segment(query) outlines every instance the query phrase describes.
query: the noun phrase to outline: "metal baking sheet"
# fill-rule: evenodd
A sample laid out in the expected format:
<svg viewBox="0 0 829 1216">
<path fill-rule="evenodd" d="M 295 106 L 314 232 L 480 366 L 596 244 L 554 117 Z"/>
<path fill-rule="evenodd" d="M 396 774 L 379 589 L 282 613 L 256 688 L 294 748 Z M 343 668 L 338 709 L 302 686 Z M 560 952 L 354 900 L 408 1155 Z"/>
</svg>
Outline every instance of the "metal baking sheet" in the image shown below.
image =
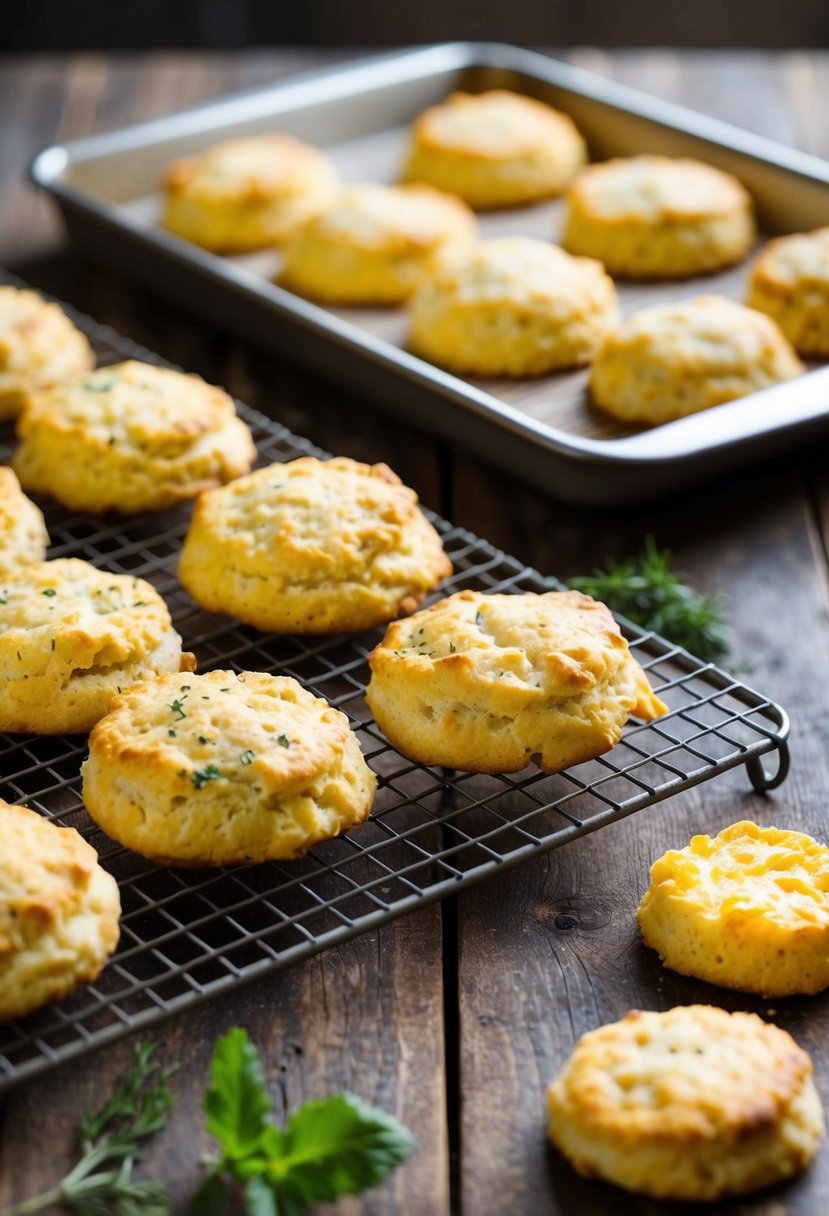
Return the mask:
<svg viewBox="0 0 829 1216">
<path fill-rule="evenodd" d="M 380 784 L 371 817 L 361 828 L 318 846 L 297 861 L 221 870 L 161 868 L 124 849 L 98 830 L 83 808 L 79 770 L 87 748 L 85 736 L 0 735 L 0 798 L 27 804 L 55 822 L 74 827 L 89 839 L 119 883 L 123 910 L 119 948 L 98 979 L 69 998 L 0 1028 L 0 1091 L 138 1029 L 155 1027 L 166 1017 L 332 946 L 743 764 L 756 790 L 775 788 L 786 776 L 788 719 L 781 707 L 721 669 L 700 661 L 650 633 L 626 626 L 632 648 L 670 711 L 655 723 L 630 722 L 612 752 L 551 777 L 531 767 L 518 774 L 486 776 L 429 768 L 404 758 L 378 731 L 365 702 L 369 652 L 382 635 L 382 629 L 351 636 L 303 637 L 268 635 L 198 609 L 177 581 L 176 566 L 191 507 L 136 517 L 88 517 L 43 500 L 51 541 L 49 557 L 83 557 L 104 570 L 146 578 L 164 595 L 186 647 L 196 653 L 200 670 L 228 668 L 289 674 L 347 714 Z M 465 530 L 432 516 L 455 569 L 440 591 L 535 592 L 559 585 Z M 271 420 L 239 404 L 254 434 L 261 463 L 323 453 Z M 67 309 L 73 320 L 89 335 L 100 365 L 131 358 L 164 364 L 157 356 Z M 0 462 L 8 459 L 14 443 L 13 428 L 0 425 Z"/>
<path fill-rule="evenodd" d="M 327 308 L 310 303 L 275 285 L 279 254 L 224 258 L 204 251 L 158 228 L 159 184 L 168 161 L 226 138 L 282 128 L 327 150 L 346 180 L 396 180 L 410 122 L 419 111 L 457 89 L 512 88 L 541 98 L 570 113 L 587 138 L 593 160 L 642 152 L 692 155 L 736 174 L 753 194 L 764 236 L 829 224 L 829 165 L 822 161 L 532 52 L 496 44 L 459 43 L 382 56 L 215 102 L 128 129 L 49 148 L 33 161 L 32 178 L 56 197 L 72 234 L 92 252 L 238 331 L 362 390 L 390 409 L 559 496 L 577 501 L 608 504 L 651 496 L 825 430 L 829 424 L 829 368 L 814 368 L 801 378 L 693 417 L 648 430 L 621 426 L 589 406 L 585 370 L 522 380 L 457 378 L 407 353 L 404 309 Z M 665 284 L 618 285 L 623 314 L 649 303 L 713 292 L 744 298 L 746 264 L 720 274 Z M 561 224 L 562 202 L 549 202 L 481 216 L 483 236 L 521 233 L 556 240 Z"/>
</svg>

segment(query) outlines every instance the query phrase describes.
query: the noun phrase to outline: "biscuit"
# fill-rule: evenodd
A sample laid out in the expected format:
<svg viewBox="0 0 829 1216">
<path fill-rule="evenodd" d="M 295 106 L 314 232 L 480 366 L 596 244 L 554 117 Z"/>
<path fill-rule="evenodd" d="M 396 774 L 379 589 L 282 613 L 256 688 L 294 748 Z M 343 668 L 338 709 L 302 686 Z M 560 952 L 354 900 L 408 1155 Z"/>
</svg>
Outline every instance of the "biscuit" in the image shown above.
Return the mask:
<svg viewBox="0 0 829 1216">
<path fill-rule="evenodd" d="M 161 864 L 225 866 L 299 857 L 315 844 L 363 822 L 369 813 L 377 784 L 345 715 L 304 689 L 291 677 L 245 672 L 215 671 L 192 677 L 164 676 L 138 686 L 116 698 L 89 738 L 89 758 L 82 767 L 84 801 L 90 814 L 106 833 L 126 846 Z"/>
<path fill-rule="evenodd" d="M 425 185 L 388 186 L 371 184 L 350 187 L 298 231 L 286 249 L 280 284 L 301 295 L 331 303 L 376 305 L 397 304 L 408 298 L 420 278 L 436 268 L 445 253 L 471 245 L 477 236 L 477 221 L 463 201 Z"/>
<path fill-rule="evenodd" d="M 589 363 L 602 339 L 617 323 L 616 289 L 598 261 L 572 257 L 557 247 L 524 236 L 491 240 L 445 261 L 433 276 L 421 282 L 410 301 L 411 326 L 408 345 L 415 354 L 460 374 L 526 376 Z"/>
<path fill-rule="evenodd" d="M 636 913 L 645 943 L 658 951 L 664 964 L 672 970 L 730 988 L 772 996 L 816 993 L 829 986 L 829 849 L 803 833 L 761 827 L 747 820 L 731 825 L 716 836 L 696 835 L 685 849 L 669 851 L 652 865 L 651 882 Z"/>
<path fill-rule="evenodd" d="M 66 997 L 81 984 L 94 981 L 119 940 L 120 899 L 116 882 L 98 863 L 96 851 L 72 828 L 60 828 L 26 807 L 11 805 L 0 799 L 0 1022 L 22 1017 L 45 1004 Z"/>
<path fill-rule="evenodd" d="M 601 344 L 590 372 L 589 389 L 594 404 L 623 422 L 653 424 L 665 423 L 733 400 L 797 376 L 804 368 L 774 321 L 758 312 L 721 297 L 703 296 L 691 300 L 646 308 L 627 317 Z"/>
<path fill-rule="evenodd" d="M 708 273 L 740 261 L 750 251 L 756 236 L 751 198 L 734 176 L 693 159 L 643 155 L 630 158 L 619 158 L 585 168 L 574 181 L 568 193 L 561 245 L 571 252 L 599 258 L 611 274 L 631 278 L 678 278 Z"/>
<path fill-rule="evenodd" d="M 237 417 L 232 399 L 220 388 L 209 385 L 196 376 L 131 360 L 95 371 L 82 380 L 30 396 L 17 426 L 21 443 L 11 461 L 25 489 L 55 498 L 70 510 L 100 514 L 111 510 L 127 514 L 165 509 L 247 472 L 256 456 L 249 428 Z"/>
<path fill-rule="evenodd" d="M 225 141 L 194 156 L 174 161 L 168 168 L 164 183 L 164 208 L 161 224 L 169 231 L 211 251 L 230 254 L 266 248 L 289 239 L 298 228 L 332 198 L 339 186 L 335 168 L 321 151 L 285 133 L 276 133 Z"/>
<path fill-rule="evenodd" d="M 49 540 L 42 512 L 21 491 L 16 475 L 10 468 L 3 466 L 0 470 L 0 578 L 5 569 L 15 570 L 19 566 L 44 559 Z"/>
<path fill-rule="evenodd" d="M 661 1012 L 630 1011 L 622 1020 L 585 1034 L 548 1090 L 549 1137 L 580 1174 L 604 1179 L 626 1189 L 661 1199 L 709 1201 L 753 1191 L 791 1177 L 805 1168 L 815 1154 L 823 1129 L 822 1107 L 813 1083 L 811 1060 L 788 1033 L 750 1013 L 729 1013 L 710 1006 L 690 1005 Z"/>
<path fill-rule="evenodd" d="M 617 743 L 629 714 L 652 720 L 665 711 L 606 606 L 576 591 L 535 594 L 484 594 L 466 589 L 388 627 L 384 639 L 370 655 L 371 676 L 366 699 L 380 729 L 403 754 L 424 764 L 490 773 L 518 771 L 532 762 L 551 773 L 607 752 Z"/>
<path fill-rule="evenodd" d="M 422 181 L 460 196 L 478 210 L 518 205 L 561 194 L 587 159 L 585 143 L 570 117 L 533 98 L 497 88 L 474 96 L 458 91 L 440 105 L 427 109 L 415 121 L 402 176 L 406 181 Z"/>
<path fill-rule="evenodd" d="M 34 291 L 2 285 L 0 289 L 0 422 L 15 418 L 19 413 L 28 394 L 78 377 L 95 366 L 95 359 L 86 336 L 77 329 L 58 305 L 44 300 Z"/>
<path fill-rule="evenodd" d="M 0 731 L 45 734 L 87 732 L 104 713 L 111 698 L 132 684 L 163 672 L 192 671 L 193 655 L 182 653 L 180 636 L 174 631 L 166 604 L 151 585 L 140 578 L 101 571 L 77 558 L 35 563 L 0 575 Z"/>
<path fill-rule="evenodd" d="M 178 577 L 199 605 L 213 612 L 227 614 L 267 632 L 322 633 L 363 630 L 413 610 L 452 568 L 437 533 L 419 509 L 417 496 L 385 465 L 368 466 L 343 457 L 325 461 L 304 457 L 262 469 L 199 498 L 182 551 Z"/>
<path fill-rule="evenodd" d="M 749 278 L 747 304 L 772 317 L 798 352 L 805 357 L 829 357 L 829 226 L 813 232 L 780 237 L 767 243 L 753 266 Z"/>
</svg>

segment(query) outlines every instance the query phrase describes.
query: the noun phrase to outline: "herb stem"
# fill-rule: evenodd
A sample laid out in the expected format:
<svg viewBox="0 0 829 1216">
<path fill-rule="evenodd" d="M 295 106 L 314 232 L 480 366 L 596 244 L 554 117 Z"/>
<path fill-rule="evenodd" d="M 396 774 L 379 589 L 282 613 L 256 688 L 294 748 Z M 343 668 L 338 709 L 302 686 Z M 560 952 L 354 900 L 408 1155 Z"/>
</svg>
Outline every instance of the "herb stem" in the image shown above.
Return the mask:
<svg viewBox="0 0 829 1216">
<path fill-rule="evenodd" d="M 0 1216 L 31 1216 L 61 1202 L 63 1197 L 61 1188 L 57 1187 L 42 1194 L 15 1204 L 0 1211 Z"/>
</svg>

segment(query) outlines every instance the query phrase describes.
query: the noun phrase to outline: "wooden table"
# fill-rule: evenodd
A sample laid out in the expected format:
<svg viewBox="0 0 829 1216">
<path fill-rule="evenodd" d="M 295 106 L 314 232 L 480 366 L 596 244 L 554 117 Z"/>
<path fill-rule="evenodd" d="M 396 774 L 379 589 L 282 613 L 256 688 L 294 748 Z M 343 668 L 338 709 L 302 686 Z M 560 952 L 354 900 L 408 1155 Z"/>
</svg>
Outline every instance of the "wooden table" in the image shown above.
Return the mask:
<svg viewBox="0 0 829 1216">
<path fill-rule="evenodd" d="M 829 679 L 826 528 L 829 503 L 826 444 L 819 443 L 659 503 L 610 512 L 577 508 L 541 496 L 303 370 L 264 356 L 163 299 L 81 259 L 64 241 L 54 211 L 24 182 L 24 166 L 39 146 L 163 113 L 346 55 L 265 51 L 219 56 L 200 54 L 7 58 L 0 63 L 0 262 L 184 366 L 226 387 L 334 452 L 390 463 L 435 508 L 548 573 L 565 577 L 635 551 L 650 531 L 701 589 L 721 588 L 728 597 L 734 663 L 751 663 L 751 681 L 792 711 L 792 775 L 773 797 L 757 797 L 741 769 L 461 894 L 166 1024 L 160 1033 L 162 1059 L 180 1063 L 177 1110 L 147 1159 L 182 1202 L 194 1190 L 206 1142 L 199 1108 L 213 1042 L 232 1024 L 246 1025 L 263 1052 L 278 1110 L 344 1087 L 398 1114 L 416 1134 L 417 1151 L 386 1185 L 336 1208 L 343 1214 L 506 1216 L 605 1216 L 611 1210 L 654 1216 L 672 1209 L 579 1179 L 544 1143 L 543 1089 L 582 1033 L 635 1007 L 660 1008 L 698 1000 L 770 1014 L 812 1052 L 823 1097 L 829 1102 L 829 998 L 765 1002 L 727 993 L 666 972 L 639 941 L 633 913 L 656 855 L 745 816 L 827 838 Z M 623 52 L 610 55 L 584 50 L 567 55 L 572 61 L 828 157 L 829 54 Z M 0 1205 L 51 1185 L 68 1165 L 73 1117 L 85 1087 L 106 1088 L 131 1054 L 128 1040 L 22 1088 L 0 1105 Z M 821 1216 L 829 1210 L 828 1145 L 803 1180 L 748 1201 L 709 1210 L 767 1216 Z"/>
</svg>

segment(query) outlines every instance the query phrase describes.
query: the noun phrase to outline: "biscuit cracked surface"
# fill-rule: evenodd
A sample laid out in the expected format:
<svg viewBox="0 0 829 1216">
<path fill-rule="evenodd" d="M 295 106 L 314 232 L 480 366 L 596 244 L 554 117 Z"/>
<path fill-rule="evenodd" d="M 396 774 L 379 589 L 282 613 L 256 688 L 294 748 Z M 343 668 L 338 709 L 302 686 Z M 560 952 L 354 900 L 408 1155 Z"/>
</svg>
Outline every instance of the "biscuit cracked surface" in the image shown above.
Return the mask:
<svg viewBox="0 0 829 1216">
<path fill-rule="evenodd" d="M 106 710 L 111 697 L 134 682 L 165 672 L 192 669 L 193 655 L 182 654 L 180 637 L 173 628 L 167 605 L 150 584 L 138 578 L 101 571 L 80 559 L 59 559 L 31 564 L 13 572 L 0 573 L 0 731 L 50 734 L 88 731 Z"/>
<path fill-rule="evenodd" d="M 630 714 L 649 720 L 666 712 L 606 606 L 576 591 L 491 596 L 466 589 L 406 619 L 393 622 L 370 657 L 371 677 L 366 698 L 380 728 L 398 750 L 419 762 L 478 772 L 515 772 L 534 762 L 545 771 L 554 772 L 602 754 L 615 745 Z"/>
<path fill-rule="evenodd" d="M 115 879 L 99 865 L 96 852 L 74 829 L 58 827 L 30 809 L 0 801 L 0 1022 L 24 1016 L 46 1003 L 64 998 L 81 984 L 95 980 L 119 939 L 120 899 Z"/>
<path fill-rule="evenodd" d="M 161 223 L 170 232 L 217 253 L 241 253 L 282 243 L 333 197 L 338 187 L 338 177 L 328 158 L 319 150 L 285 133 L 274 133 L 225 141 L 196 155 L 178 160 L 169 165 L 164 182 L 164 208 Z"/>
<path fill-rule="evenodd" d="M 633 278 L 678 278 L 712 272 L 741 260 L 750 251 L 756 236 L 751 197 L 736 178 L 714 167 L 689 158 L 644 155 L 628 158 L 617 158 L 584 168 L 569 189 L 561 244 L 572 253 L 599 258 L 611 274 Z"/>
<path fill-rule="evenodd" d="M 259 470 L 221 490 L 206 493 L 198 500 L 180 559 L 179 579 L 198 603 L 212 612 L 223 612 L 267 632 L 316 633 L 362 630 L 414 609 L 441 579 L 452 572 L 437 532 L 420 511 L 417 496 L 385 465 L 368 466 L 343 457 L 326 461 L 305 457 Z"/>
<path fill-rule="evenodd" d="M 824 1127 L 821 1106 L 813 1083 L 811 1059 L 786 1032 L 751 1013 L 729 1013 L 708 1005 L 679 1006 L 664 1013 L 633 1011 L 620 1021 L 585 1034 L 548 1090 L 549 1136 L 578 1172 L 660 1199 L 709 1201 L 753 1191 L 788 1178 L 804 1169 L 815 1154 Z"/>
<path fill-rule="evenodd" d="M 105 832 L 128 847 L 161 864 L 221 866 L 298 857 L 314 844 L 362 823 L 369 813 L 377 784 L 345 715 L 285 676 L 214 671 L 196 677 L 165 676 L 143 684 L 116 698 L 90 737 L 90 755 L 83 767 L 83 795 L 88 811 Z"/>
<path fill-rule="evenodd" d="M 16 476 L 9 467 L 0 467 L 0 579 L 5 570 L 15 571 L 19 566 L 44 559 L 49 540 L 42 511 L 23 494 Z"/>
<path fill-rule="evenodd" d="M 0 423 L 18 416 L 29 393 L 74 379 L 94 367 L 95 359 L 87 337 L 77 329 L 58 305 L 44 300 L 35 291 L 0 285 Z"/>
<path fill-rule="evenodd" d="M 248 471 L 256 456 L 249 429 L 236 414 L 234 403 L 225 390 L 207 384 L 197 376 L 132 360 L 99 369 L 82 379 L 29 397 L 17 426 L 21 442 L 11 461 L 23 488 L 55 498 L 70 510 L 100 514 L 110 510 L 127 513 L 166 509 Z"/>
<path fill-rule="evenodd" d="M 715 836 L 696 835 L 685 849 L 668 851 L 652 865 L 650 884 L 636 913 L 645 943 L 658 951 L 664 964 L 672 970 L 727 987 L 773 997 L 816 993 L 829 986 L 829 849 L 803 833 L 759 826 L 749 820 L 733 824 Z"/>
<path fill-rule="evenodd" d="M 586 144 L 569 116 L 538 100 L 508 90 L 496 89 L 473 95 L 457 91 L 443 103 L 425 110 L 415 121 L 403 171 L 403 180 L 424 182 L 458 195 L 477 209 L 515 206 L 562 193 L 586 159 Z"/>
<path fill-rule="evenodd" d="M 774 239 L 764 247 L 750 271 L 747 304 L 773 318 L 798 352 L 805 357 L 829 357 L 829 226 L 809 233 L 799 233 Z"/>
</svg>

